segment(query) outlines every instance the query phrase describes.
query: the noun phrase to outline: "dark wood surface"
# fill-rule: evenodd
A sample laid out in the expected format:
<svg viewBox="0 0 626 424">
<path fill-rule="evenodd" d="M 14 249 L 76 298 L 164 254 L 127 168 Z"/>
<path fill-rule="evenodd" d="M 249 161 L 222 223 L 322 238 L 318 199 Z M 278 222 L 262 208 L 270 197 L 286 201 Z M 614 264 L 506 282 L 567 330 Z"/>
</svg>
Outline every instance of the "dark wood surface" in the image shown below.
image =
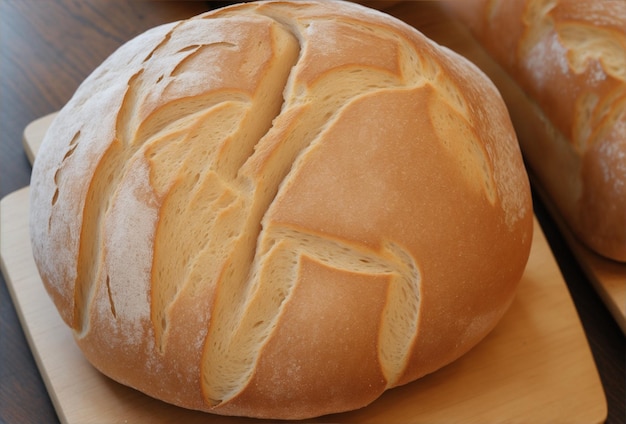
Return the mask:
<svg viewBox="0 0 626 424">
<path fill-rule="evenodd" d="M 84 1 L 76 0 L 0 0 L 0 197 L 4 196 L 29 184 L 30 166 L 23 151 L 21 141 L 23 129 L 31 121 L 59 109 L 66 103 L 82 80 L 103 60 L 125 41 L 149 28 L 162 23 L 184 18 L 221 5 L 226 2 L 190 2 L 99 0 Z M 535 210 L 570 290 L 588 338 L 602 381 L 607 398 L 609 423 L 624 423 L 626 419 L 625 401 L 626 397 L 625 349 L 626 339 L 583 273 L 539 200 L 535 198 Z M 59 421 L 27 343 L 3 276 L 0 283 L 0 420 L 4 423 L 50 423 Z"/>
</svg>

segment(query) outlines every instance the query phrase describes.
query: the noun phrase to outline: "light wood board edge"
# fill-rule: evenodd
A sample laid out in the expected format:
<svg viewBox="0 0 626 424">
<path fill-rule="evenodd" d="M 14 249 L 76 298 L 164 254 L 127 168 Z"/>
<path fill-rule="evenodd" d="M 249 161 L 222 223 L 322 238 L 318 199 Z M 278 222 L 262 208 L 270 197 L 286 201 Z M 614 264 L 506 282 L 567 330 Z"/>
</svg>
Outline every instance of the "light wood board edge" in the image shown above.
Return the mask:
<svg viewBox="0 0 626 424">
<path fill-rule="evenodd" d="M 547 194 L 533 175 L 529 174 L 535 190 L 544 203 L 576 259 L 619 326 L 626 336 L 626 264 L 621 263 L 602 257 L 585 246 L 577 239 L 564 220 Z"/>
</svg>

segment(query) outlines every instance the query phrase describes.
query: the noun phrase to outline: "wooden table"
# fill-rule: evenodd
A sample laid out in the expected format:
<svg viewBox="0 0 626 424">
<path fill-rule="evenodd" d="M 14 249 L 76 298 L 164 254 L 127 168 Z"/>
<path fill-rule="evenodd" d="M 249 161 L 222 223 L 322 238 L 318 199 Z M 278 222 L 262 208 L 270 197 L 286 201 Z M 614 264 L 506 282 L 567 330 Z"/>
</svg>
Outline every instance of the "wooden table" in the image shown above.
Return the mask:
<svg viewBox="0 0 626 424">
<path fill-rule="evenodd" d="M 21 140 L 23 128 L 31 121 L 61 108 L 84 78 L 117 47 L 133 36 L 160 23 L 184 18 L 223 4 L 219 2 L 131 2 L 119 0 L 102 0 L 80 1 L 0 0 L 0 198 L 28 184 L 31 168 L 23 151 Z M 609 423 L 624 423 L 626 419 L 625 401 L 626 397 L 625 349 L 626 339 L 587 279 L 539 199 L 535 198 L 535 211 L 567 283 L 586 332 L 607 397 Z M 10 423 L 44 423 L 59 422 L 25 338 L 3 277 L 0 277 L 0 421 Z"/>
</svg>

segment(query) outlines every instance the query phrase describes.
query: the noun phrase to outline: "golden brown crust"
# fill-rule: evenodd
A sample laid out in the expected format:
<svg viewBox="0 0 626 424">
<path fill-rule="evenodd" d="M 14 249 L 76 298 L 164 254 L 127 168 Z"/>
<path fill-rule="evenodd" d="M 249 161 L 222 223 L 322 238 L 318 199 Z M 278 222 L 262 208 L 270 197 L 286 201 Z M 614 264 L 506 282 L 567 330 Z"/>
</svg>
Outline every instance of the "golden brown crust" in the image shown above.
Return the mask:
<svg viewBox="0 0 626 424">
<path fill-rule="evenodd" d="M 248 388 L 219 408 L 224 413 L 251 415 L 266 418 L 274 418 L 277 410 L 298 417 L 314 416 L 363 407 L 377 398 L 386 388 L 387 384 L 380 366 L 377 349 L 381 313 L 385 304 L 389 277 L 367 275 L 331 268 L 304 255 L 294 291 L 282 314 L 281 321 L 270 341 L 265 345 Z"/>
<path fill-rule="evenodd" d="M 450 363 L 475 345 L 494 327 L 511 302 L 528 256 L 532 234 L 532 208 L 528 183 L 515 136 L 503 102 L 489 80 L 466 60 L 426 39 L 420 33 L 387 15 L 349 3 L 270 2 L 237 5 L 153 30 L 123 46 L 86 80 L 49 130 L 33 172 L 31 229 L 34 255 L 45 285 L 88 359 L 106 375 L 157 398 L 180 406 L 221 414 L 276 418 L 303 418 L 366 406 L 388 388 L 407 383 Z M 49 254 L 65 248 L 59 259 Z"/>
<path fill-rule="evenodd" d="M 506 1 L 449 1 L 453 14 L 469 27 L 475 37 L 525 92 L 534 105 L 528 108 L 520 102 L 508 102 L 513 116 L 522 108 L 533 115 L 515 122 L 519 133 L 525 132 L 524 126 L 536 127 L 534 136 L 519 138 L 522 148 L 531 168 L 569 226 L 581 241 L 600 254 L 619 261 L 626 261 L 626 160 L 626 58 L 626 3 L 619 1 L 524 0 Z"/>
</svg>

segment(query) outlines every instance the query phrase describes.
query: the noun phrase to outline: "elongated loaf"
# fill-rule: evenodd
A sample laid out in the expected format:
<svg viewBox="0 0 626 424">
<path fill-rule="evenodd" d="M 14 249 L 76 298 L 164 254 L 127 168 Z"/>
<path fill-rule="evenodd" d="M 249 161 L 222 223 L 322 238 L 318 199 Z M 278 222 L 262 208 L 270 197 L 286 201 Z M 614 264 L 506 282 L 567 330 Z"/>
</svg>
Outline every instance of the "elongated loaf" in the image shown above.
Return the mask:
<svg viewBox="0 0 626 424">
<path fill-rule="evenodd" d="M 575 235 L 586 245 L 600 254 L 618 261 L 626 262 L 626 1 L 568 0 L 451 0 L 448 5 L 452 14 L 468 27 L 478 41 L 504 69 L 526 94 L 526 101 L 519 97 L 508 103 L 527 162 L 559 213 Z"/>
<path fill-rule="evenodd" d="M 529 186 L 515 135 L 503 101 L 490 81 L 465 59 L 433 43 L 412 28 L 384 14 L 352 3 L 273 2 L 236 5 L 150 30 L 122 46 L 87 78 L 50 127 L 35 163 L 32 178 L 31 233 L 34 256 L 44 284 L 88 360 L 106 375 L 171 404 L 221 414 L 273 418 L 302 418 L 359 408 L 373 401 L 386 389 L 410 382 L 453 361 L 478 343 L 496 324 L 511 302 L 527 261 L 532 235 L 532 209 Z"/>
</svg>

